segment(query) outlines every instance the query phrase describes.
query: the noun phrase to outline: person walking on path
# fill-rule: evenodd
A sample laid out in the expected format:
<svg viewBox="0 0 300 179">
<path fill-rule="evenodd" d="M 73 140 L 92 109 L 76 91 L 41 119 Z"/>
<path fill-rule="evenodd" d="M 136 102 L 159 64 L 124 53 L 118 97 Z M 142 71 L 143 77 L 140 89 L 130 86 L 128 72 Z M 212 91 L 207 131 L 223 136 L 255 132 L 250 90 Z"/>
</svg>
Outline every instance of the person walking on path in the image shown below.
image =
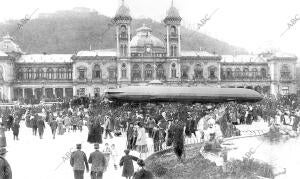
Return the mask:
<svg viewBox="0 0 300 179">
<path fill-rule="evenodd" d="M 19 140 L 18 136 L 19 134 L 19 130 L 20 126 L 19 121 L 15 121 L 12 127 L 13 135 L 13 139 L 15 140 Z"/>
<path fill-rule="evenodd" d="M 43 119 L 41 118 L 39 119 L 38 119 L 37 123 L 38 131 L 40 139 L 44 138 L 43 137 L 44 130 L 45 126 L 45 123 Z"/>
<path fill-rule="evenodd" d="M 73 168 L 74 175 L 74 179 L 84 179 L 84 173 L 85 167 L 88 173 L 89 171 L 89 167 L 86 155 L 82 150 L 81 152 L 81 144 L 78 144 L 76 145 L 77 151 L 72 152 L 70 159 L 70 164 Z"/>
<path fill-rule="evenodd" d="M 142 158 L 142 154 L 146 154 L 148 151 L 147 144 L 147 140 L 146 140 L 147 138 L 145 130 L 145 128 L 143 127 L 141 122 L 138 123 L 137 135 L 137 139 L 136 143 L 137 147 L 137 150 L 140 154 L 140 158 Z"/>
<path fill-rule="evenodd" d="M 118 153 L 115 147 L 115 144 L 112 144 L 111 147 L 111 153 L 112 159 L 115 169 L 116 171 L 117 169 L 117 161 Z"/>
<path fill-rule="evenodd" d="M 7 154 L 6 148 L 0 148 L 0 178 L 3 179 L 12 179 L 12 173 L 11 168 L 8 162 L 5 158 L 6 152 Z"/>
<path fill-rule="evenodd" d="M 107 116 L 105 116 L 105 120 L 104 125 L 105 134 L 104 139 L 108 138 L 107 137 L 108 134 L 110 137 L 111 138 L 113 138 L 112 133 L 111 135 L 112 130 L 111 126 L 112 128 L 111 119 Z"/>
<path fill-rule="evenodd" d="M 55 138 L 56 132 L 58 125 L 58 123 L 55 119 L 54 117 L 53 120 L 50 121 L 50 127 L 52 132 L 53 138 L 54 140 Z"/>
<path fill-rule="evenodd" d="M 120 166 L 123 166 L 122 176 L 126 178 L 127 179 L 131 179 L 132 175 L 133 177 L 134 171 L 133 160 L 136 161 L 138 160 L 138 158 L 134 156 L 130 155 L 129 154 L 130 151 L 127 148 L 125 151 L 124 149 L 125 156 L 122 157 L 120 161 Z"/>
<path fill-rule="evenodd" d="M 34 137 L 35 135 L 36 137 L 37 131 L 37 116 L 35 115 L 33 115 L 29 118 L 31 118 L 31 124 Z"/>
<path fill-rule="evenodd" d="M 92 164 L 91 169 L 91 179 L 101 179 L 103 178 L 103 174 L 106 169 L 107 163 L 107 162 L 103 153 L 99 151 L 99 143 L 95 143 L 94 146 L 95 151 L 91 153 L 89 157 L 88 162 Z"/>
</svg>

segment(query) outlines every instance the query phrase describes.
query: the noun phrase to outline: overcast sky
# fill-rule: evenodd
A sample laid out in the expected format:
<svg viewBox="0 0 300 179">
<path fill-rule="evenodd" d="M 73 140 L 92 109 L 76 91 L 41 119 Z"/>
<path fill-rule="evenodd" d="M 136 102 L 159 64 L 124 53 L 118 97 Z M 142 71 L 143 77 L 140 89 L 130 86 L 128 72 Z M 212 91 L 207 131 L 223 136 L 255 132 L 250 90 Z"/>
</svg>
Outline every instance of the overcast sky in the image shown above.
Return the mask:
<svg viewBox="0 0 300 179">
<path fill-rule="evenodd" d="M 300 57 L 300 4 L 299 0 L 174 0 L 174 5 L 178 8 L 183 20 L 183 24 L 187 26 L 194 27 L 204 18 L 206 14 L 210 14 L 216 10 L 218 10 L 205 25 L 198 31 L 227 42 L 231 44 L 243 47 L 250 51 L 256 51 L 260 49 L 276 48 L 282 51 L 296 54 Z M 10 19 L 21 19 L 27 14 L 31 14 L 34 10 L 38 8 L 38 10 L 34 17 L 38 16 L 38 13 L 45 13 L 54 12 L 58 10 L 67 10 L 76 7 L 85 7 L 93 9 L 102 14 L 112 17 L 115 13 L 121 1 L 122 0 L 25 0 L 3 0 L 0 7 L 0 21 L 3 22 Z M 162 20 L 171 4 L 171 0 L 125 0 L 125 3 L 129 6 L 133 17 L 148 17 L 158 21 Z M 288 23 L 298 14 L 299 19 L 282 37 L 281 35 L 288 27 Z"/>
</svg>

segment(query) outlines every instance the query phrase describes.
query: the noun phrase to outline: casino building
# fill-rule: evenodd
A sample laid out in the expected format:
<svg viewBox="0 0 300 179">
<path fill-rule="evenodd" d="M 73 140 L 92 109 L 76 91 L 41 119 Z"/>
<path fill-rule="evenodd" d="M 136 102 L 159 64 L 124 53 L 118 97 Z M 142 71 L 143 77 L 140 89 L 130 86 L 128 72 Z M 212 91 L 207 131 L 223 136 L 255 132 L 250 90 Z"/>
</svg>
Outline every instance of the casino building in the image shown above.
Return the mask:
<svg viewBox="0 0 300 179">
<path fill-rule="evenodd" d="M 25 54 L 9 35 L 4 36 L 0 44 L 0 98 L 10 101 L 29 98 L 39 99 L 44 98 L 58 98 L 78 96 L 92 96 L 101 95 L 108 88 L 132 85 L 142 85 L 158 79 L 163 85 L 182 86 L 207 86 L 241 88 L 250 88 L 265 94 L 291 94 L 296 93 L 296 56 L 282 53 L 266 53 L 254 55 L 240 55 L 236 56 L 211 54 L 203 51 L 182 51 L 181 38 L 181 18 L 177 9 L 172 4 L 163 20 L 165 27 L 165 34 L 164 39 L 160 39 L 152 34 L 152 29 L 144 25 L 137 29 L 131 29 L 131 23 L 132 19 L 129 8 L 123 2 L 118 9 L 113 19 L 115 29 L 116 45 L 115 49 L 103 49 L 91 51 L 80 51 L 76 54 Z"/>
</svg>

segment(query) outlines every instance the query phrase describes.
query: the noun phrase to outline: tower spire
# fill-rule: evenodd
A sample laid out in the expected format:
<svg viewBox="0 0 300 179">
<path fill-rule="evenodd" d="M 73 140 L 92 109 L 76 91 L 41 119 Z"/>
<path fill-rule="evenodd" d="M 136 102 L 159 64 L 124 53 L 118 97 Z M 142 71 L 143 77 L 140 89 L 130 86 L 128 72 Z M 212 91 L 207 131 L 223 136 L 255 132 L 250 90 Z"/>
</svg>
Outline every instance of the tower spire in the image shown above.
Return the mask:
<svg viewBox="0 0 300 179">
<path fill-rule="evenodd" d="M 171 3 L 171 7 L 175 6 L 174 5 L 174 0 L 172 0 Z"/>
<path fill-rule="evenodd" d="M 121 0 L 121 5 L 123 5 L 124 7 L 125 2 L 124 1 L 126 0 Z"/>
</svg>

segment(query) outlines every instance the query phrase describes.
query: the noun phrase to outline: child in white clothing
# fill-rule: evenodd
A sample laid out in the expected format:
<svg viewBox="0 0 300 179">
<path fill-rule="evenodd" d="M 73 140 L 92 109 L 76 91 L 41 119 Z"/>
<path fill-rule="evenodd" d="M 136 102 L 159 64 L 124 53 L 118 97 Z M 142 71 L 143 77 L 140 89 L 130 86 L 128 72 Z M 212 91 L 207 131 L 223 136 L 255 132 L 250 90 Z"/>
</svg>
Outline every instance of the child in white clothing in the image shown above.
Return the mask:
<svg viewBox="0 0 300 179">
<path fill-rule="evenodd" d="M 115 169 L 116 171 L 117 169 L 117 161 L 118 153 L 115 147 L 115 144 L 112 144 L 111 147 L 111 153 L 112 159 Z"/>
</svg>

